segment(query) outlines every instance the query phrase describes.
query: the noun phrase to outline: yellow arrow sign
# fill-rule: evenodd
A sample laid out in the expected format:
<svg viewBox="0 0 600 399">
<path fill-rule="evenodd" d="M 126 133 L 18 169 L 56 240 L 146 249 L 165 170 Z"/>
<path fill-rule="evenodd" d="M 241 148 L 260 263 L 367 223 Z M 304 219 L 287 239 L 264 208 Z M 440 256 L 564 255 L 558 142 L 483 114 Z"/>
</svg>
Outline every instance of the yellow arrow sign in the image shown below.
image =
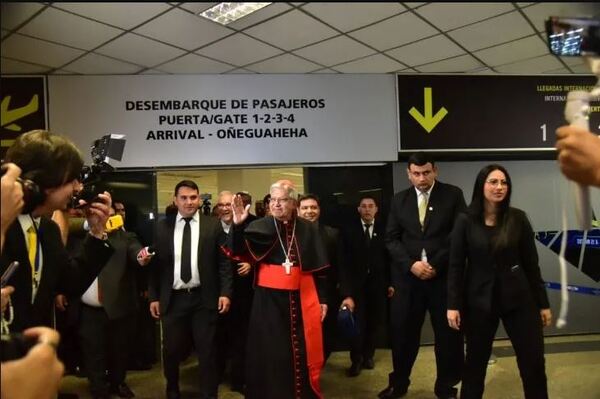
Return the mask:
<svg viewBox="0 0 600 399">
<path fill-rule="evenodd" d="M 442 106 L 437 113 L 433 116 L 433 110 L 432 91 L 431 87 L 424 87 L 424 115 L 419 112 L 414 106 L 409 111 L 409 113 L 429 134 L 436 126 L 449 112 Z"/>
</svg>

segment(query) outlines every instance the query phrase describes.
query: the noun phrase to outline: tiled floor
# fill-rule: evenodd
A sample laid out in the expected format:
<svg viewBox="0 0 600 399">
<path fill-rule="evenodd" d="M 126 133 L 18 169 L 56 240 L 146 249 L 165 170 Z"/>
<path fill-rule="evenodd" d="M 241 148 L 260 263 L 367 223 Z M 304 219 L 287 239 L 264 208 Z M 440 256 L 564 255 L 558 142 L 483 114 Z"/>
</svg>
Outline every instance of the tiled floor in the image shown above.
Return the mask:
<svg viewBox="0 0 600 399">
<path fill-rule="evenodd" d="M 600 335 L 584 335 L 586 336 L 554 337 L 546 339 L 546 367 L 550 398 L 555 399 L 600 399 Z M 328 399 L 367 398 L 376 398 L 378 392 L 387 385 L 387 375 L 391 368 L 391 355 L 389 350 L 378 350 L 375 359 L 376 365 L 374 370 L 364 370 L 361 375 L 355 378 L 346 378 L 345 371 L 349 364 L 348 352 L 337 352 L 332 354 L 324 371 L 321 380 L 324 397 Z M 496 362 L 488 367 L 485 398 L 496 399 L 523 398 L 522 389 L 513 352 L 508 341 L 497 341 L 494 347 Z M 433 386 L 435 375 L 435 361 L 432 346 L 423 346 L 412 372 L 412 383 L 406 398 L 423 399 L 434 399 Z M 158 364 L 153 370 L 142 372 L 129 372 L 127 381 L 138 399 L 156 399 L 164 397 L 164 381 Z M 182 366 L 181 387 L 185 398 L 194 398 L 196 368 L 192 360 Z M 89 398 L 86 380 L 69 376 L 64 379 L 62 392 L 77 393 L 81 399 Z M 219 398 L 224 399 L 234 399 L 243 398 L 239 393 L 231 392 L 226 383 L 219 388 Z"/>
</svg>

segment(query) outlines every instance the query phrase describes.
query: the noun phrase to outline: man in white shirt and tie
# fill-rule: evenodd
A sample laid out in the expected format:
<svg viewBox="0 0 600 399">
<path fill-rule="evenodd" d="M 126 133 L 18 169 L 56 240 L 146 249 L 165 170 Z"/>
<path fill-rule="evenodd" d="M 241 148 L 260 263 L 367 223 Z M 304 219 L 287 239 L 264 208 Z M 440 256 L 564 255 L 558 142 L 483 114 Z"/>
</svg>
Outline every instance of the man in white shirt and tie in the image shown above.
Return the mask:
<svg viewBox="0 0 600 399">
<path fill-rule="evenodd" d="M 224 232 L 219 219 L 202 215 L 198 211 L 200 204 L 200 196 L 198 187 L 193 181 L 183 180 L 176 185 L 174 192 L 174 203 L 177 207 L 178 213 L 175 218 L 164 219 L 159 223 L 155 257 L 151 265 L 149 289 L 150 311 L 153 317 L 161 319 L 163 328 L 163 348 L 164 374 L 167 381 L 166 394 L 168 399 L 180 399 L 179 380 L 179 363 L 189 347 L 189 338 L 191 334 L 199 361 L 199 369 L 198 378 L 201 398 L 216 398 L 218 384 L 215 363 L 215 348 L 214 341 L 217 313 L 224 313 L 229 310 L 232 287 L 232 273 L 229 260 L 221 250 Z"/>
</svg>

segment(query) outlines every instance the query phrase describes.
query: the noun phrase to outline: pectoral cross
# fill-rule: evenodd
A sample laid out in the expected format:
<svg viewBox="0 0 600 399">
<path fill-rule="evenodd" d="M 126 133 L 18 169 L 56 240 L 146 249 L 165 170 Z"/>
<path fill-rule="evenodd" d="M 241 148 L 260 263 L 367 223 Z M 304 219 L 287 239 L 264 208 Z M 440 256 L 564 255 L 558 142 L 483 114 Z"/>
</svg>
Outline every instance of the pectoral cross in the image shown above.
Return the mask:
<svg viewBox="0 0 600 399">
<path fill-rule="evenodd" d="M 287 259 L 286 257 L 285 262 L 282 263 L 282 265 L 285 269 L 285 271 L 287 275 L 291 274 L 291 267 L 293 266 L 293 262 L 290 261 L 288 257 Z"/>
</svg>

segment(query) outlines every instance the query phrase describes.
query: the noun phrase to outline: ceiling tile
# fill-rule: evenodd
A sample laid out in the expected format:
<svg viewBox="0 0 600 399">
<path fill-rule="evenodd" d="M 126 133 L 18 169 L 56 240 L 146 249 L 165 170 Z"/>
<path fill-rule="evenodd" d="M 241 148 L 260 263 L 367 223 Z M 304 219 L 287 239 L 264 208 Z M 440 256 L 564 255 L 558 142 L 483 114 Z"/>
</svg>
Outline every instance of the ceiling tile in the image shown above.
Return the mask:
<svg viewBox="0 0 600 399">
<path fill-rule="evenodd" d="M 368 27 L 352 32 L 349 35 L 379 50 L 386 50 L 403 44 L 412 42 L 425 37 L 434 35 L 438 33 L 435 29 L 411 13 L 405 13 Z"/>
<path fill-rule="evenodd" d="M 47 73 L 51 68 L 49 67 L 41 66 L 9 59 L 2 57 L 0 60 L 0 73 L 4 75 L 5 74 L 34 74 L 41 73 L 39 74 Z"/>
<path fill-rule="evenodd" d="M 6 36 L 11 33 L 9 32 L 11 31 L 9 31 L 2 29 L 0 32 L 0 37 L 4 38 Z"/>
<path fill-rule="evenodd" d="M 222 73 L 231 69 L 231 66 L 220 62 L 214 61 L 204 57 L 194 54 L 187 54 L 187 55 L 159 66 L 160 70 L 170 73 L 179 74 L 215 74 Z"/>
<path fill-rule="evenodd" d="M 258 41 L 243 34 L 239 33 L 228 37 L 218 42 L 197 51 L 198 54 L 207 56 L 211 58 L 223 61 L 234 65 L 241 66 L 259 61 L 273 56 L 282 52 L 273 47 Z"/>
<path fill-rule="evenodd" d="M 426 2 L 404 2 L 403 4 L 408 7 L 412 9 L 420 7 L 428 3 Z"/>
<path fill-rule="evenodd" d="M 86 50 L 90 50 L 123 33 L 120 29 L 110 27 L 104 24 L 96 22 L 53 8 L 48 8 L 18 31 L 20 33 Z"/>
<path fill-rule="evenodd" d="M 403 69 L 405 68 L 405 66 L 381 54 L 374 54 L 376 55 L 369 56 L 362 59 L 335 66 L 335 69 L 343 73 L 387 73 Z"/>
<path fill-rule="evenodd" d="M 254 27 L 249 28 L 245 32 L 257 38 L 286 50 L 292 50 L 334 36 L 337 32 L 322 23 L 300 11 L 295 10 L 272 19 Z"/>
<path fill-rule="evenodd" d="M 229 27 L 233 29 L 241 30 L 265 20 L 273 17 L 287 11 L 292 7 L 285 3 L 277 3 L 273 3 L 268 6 L 264 7 L 253 13 L 235 21 L 227 25 Z"/>
<path fill-rule="evenodd" d="M 217 4 L 219 3 L 217 2 L 189 2 L 187 3 L 182 3 L 178 6 L 180 7 L 190 11 L 195 14 L 198 14 L 212 7 Z"/>
<path fill-rule="evenodd" d="M 443 31 L 445 31 L 477 22 L 490 17 L 514 10 L 514 7 L 509 3 L 504 2 L 474 3 L 449 3 L 435 2 L 419 8 L 416 12 L 428 20 L 434 25 Z"/>
<path fill-rule="evenodd" d="M 59 67 L 81 55 L 83 51 L 51 43 L 42 40 L 26 37 L 18 34 L 14 34 L 6 38 L 2 43 L 2 55 L 8 57 L 28 62 L 55 67 Z"/>
<path fill-rule="evenodd" d="M 582 57 L 572 56 L 564 56 L 559 58 L 568 65 L 570 66 L 581 65 L 583 62 Z"/>
<path fill-rule="evenodd" d="M 532 22 L 538 31 L 545 32 L 544 21 L 551 16 L 576 17 L 598 17 L 600 6 L 598 2 L 569 2 L 557 3 L 547 2 L 545 3 L 539 3 L 523 9 L 525 14 Z"/>
<path fill-rule="evenodd" d="M 439 35 L 434 37 L 426 39 L 392 50 L 385 53 L 408 65 L 414 66 L 423 64 L 452 57 L 459 55 L 464 54 L 464 50 L 443 35 Z"/>
<path fill-rule="evenodd" d="M 141 75 L 164 75 L 168 73 L 155 69 L 147 69 L 142 72 L 138 73 Z"/>
<path fill-rule="evenodd" d="M 44 7 L 41 3 L 26 3 L 20 2 L 18 3 L 0 2 L 1 20 L 1 28 L 10 30 L 14 29 Z"/>
<path fill-rule="evenodd" d="M 231 34 L 233 31 L 216 23 L 179 9 L 174 9 L 166 13 L 134 30 L 134 32 L 151 37 L 157 40 L 178 46 L 188 50 L 193 50 Z"/>
<path fill-rule="evenodd" d="M 586 64 L 582 64 L 578 65 L 569 67 L 572 69 L 574 73 L 581 74 L 592 75 L 592 73 L 590 70 L 589 66 Z"/>
<path fill-rule="evenodd" d="M 562 67 L 560 68 L 551 70 L 542 72 L 542 73 L 547 74 L 571 74 L 571 72 L 564 67 Z"/>
<path fill-rule="evenodd" d="M 61 2 L 57 3 L 52 3 L 52 6 L 94 19 L 123 29 L 129 30 L 165 11 L 171 8 L 168 4 L 158 2 L 154 3 L 150 2 L 142 3 L 108 2 L 80 2 L 78 3 Z"/>
<path fill-rule="evenodd" d="M 548 54 L 548 49 L 546 45 L 537 35 L 534 35 L 529 37 L 501 45 L 485 49 L 474 53 L 481 60 L 488 65 L 492 67 L 513 62 L 520 60 L 538 56 Z"/>
<path fill-rule="evenodd" d="M 480 75 L 497 75 L 497 73 L 488 68 L 484 67 L 469 71 L 469 74 Z"/>
<path fill-rule="evenodd" d="M 310 73 L 319 74 L 334 74 L 338 73 L 337 71 L 327 68 L 323 68 L 325 69 L 320 69 L 312 72 Z"/>
<path fill-rule="evenodd" d="M 120 59 L 132 62 L 143 66 L 150 67 L 167 61 L 181 55 L 185 52 L 175 48 L 135 34 L 129 33 L 96 50 L 96 52 Z"/>
<path fill-rule="evenodd" d="M 62 69 L 60 69 L 52 71 L 51 75 L 78 75 L 77 73 L 70 71 Z"/>
<path fill-rule="evenodd" d="M 323 65 L 329 66 L 353 60 L 357 58 L 366 56 L 374 53 L 375 51 L 345 36 L 339 36 L 311 46 L 296 50 L 294 53 L 309 59 Z"/>
<path fill-rule="evenodd" d="M 482 66 L 476 59 L 469 55 L 464 55 L 458 57 L 417 67 L 416 69 L 421 72 L 430 73 L 458 73 L 473 70 Z"/>
<path fill-rule="evenodd" d="M 467 49 L 473 51 L 527 36 L 534 34 L 535 32 L 522 16 L 517 12 L 513 12 L 495 18 L 449 32 L 450 36 Z"/>
<path fill-rule="evenodd" d="M 381 3 L 377 2 L 351 2 L 342 4 L 331 2 L 312 2 L 302 7 L 302 9 L 310 13 L 315 17 L 344 32 L 359 28 L 397 14 L 406 10 L 402 5 L 396 2 Z"/>
<path fill-rule="evenodd" d="M 499 66 L 495 68 L 498 72 L 506 74 L 536 74 L 544 71 L 556 69 L 562 67 L 559 61 L 553 55 L 546 55 L 534 58 L 527 60 L 505 65 Z"/>
<path fill-rule="evenodd" d="M 321 67 L 319 65 L 303 59 L 291 54 L 284 54 L 252 65 L 246 66 L 247 69 L 261 73 L 306 73 Z"/>
<path fill-rule="evenodd" d="M 225 73 L 230 74 L 255 74 L 255 72 L 251 71 L 241 68 L 237 68 L 227 72 Z"/>
<path fill-rule="evenodd" d="M 90 53 L 63 67 L 66 70 L 83 74 L 134 74 L 143 69 L 139 66 L 113 59 L 99 54 Z"/>
</svg>

